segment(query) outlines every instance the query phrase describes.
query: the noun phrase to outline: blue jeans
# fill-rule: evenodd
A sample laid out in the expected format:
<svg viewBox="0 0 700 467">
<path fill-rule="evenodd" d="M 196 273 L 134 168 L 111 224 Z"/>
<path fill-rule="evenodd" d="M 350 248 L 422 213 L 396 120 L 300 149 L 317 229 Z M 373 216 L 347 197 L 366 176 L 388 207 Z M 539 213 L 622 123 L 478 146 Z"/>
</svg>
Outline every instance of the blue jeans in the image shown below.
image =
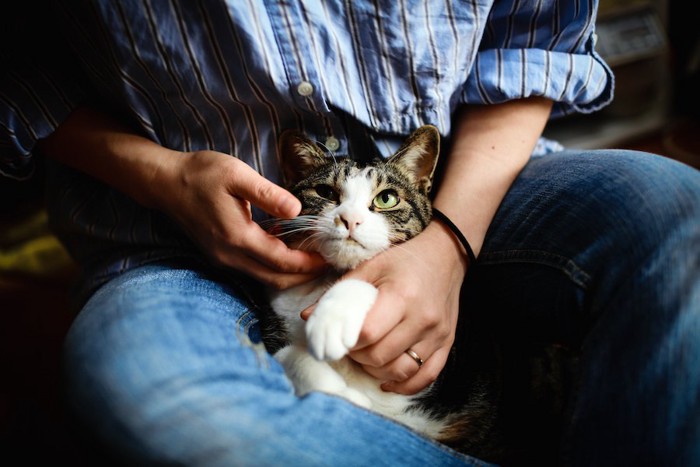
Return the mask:
<svg viewBox="0 0 700 467">
<path fill-rule="evenodd" d="M 700 172 L 661 157 L 622 151 L 568 152 L 533 158 L 512 187 L 492 223 L 477 267 L 470 272 L 463 292 L 463 311 L 474 325 L 482 326 L 515 349 L 537 343 L 555 343 L 576 352 L 579 363 L 571 398 L 565 401 L 566 416 L 556 457 L 570 465 L 700 465 Z M 457 454 L 387 420 L 334 397 L 319 394 L 297 399 L 282 370 L 260 344 L 254 305 L 242 284 L 222 280 L 202 268 L 155 264 L 128 271 L 100 288 L 88 301 L 72 326 L 64 348 L 69 400 L 90 429 L 126 459 L 196 465 L 481 465 L 479 460 Z M 527 439 L 528 421 L 523 421 L 523 439 Z"/>
</svg>

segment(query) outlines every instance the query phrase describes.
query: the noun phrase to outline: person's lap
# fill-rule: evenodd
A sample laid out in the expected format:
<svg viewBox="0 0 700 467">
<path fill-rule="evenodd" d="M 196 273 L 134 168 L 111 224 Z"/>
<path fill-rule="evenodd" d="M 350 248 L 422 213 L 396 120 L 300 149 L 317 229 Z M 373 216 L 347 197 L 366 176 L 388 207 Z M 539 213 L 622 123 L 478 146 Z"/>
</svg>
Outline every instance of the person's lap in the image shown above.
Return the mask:
<svg viewBox="0 0 700 467">
<path fill-rule="evenodd" d="M 317 394 L 301 399 L 296 397 L 282 370 L 257 339 L 259 333 L 253 305 L 235 286 L 188 268 L 153 265 L 133 270 L 113 280 L 97 291 L 80 313 L 67 338 L 66 353 L 69 400 L 86 424 L 128 463 L 140 459 L 155 463 L 172 462 L 194 465 L 362 465 L 371 462 L 412 465 L 454 465 L 477 464 L 411 432 L 335 397 Z"/>
<path fill-rule="evenodd" d="M 478 268 L 470 274 L 463 301 L 471 313 L 488 317 L 506 336 L 583 347 L 583 384 L 573 413 L 568 452 L 578 456 L 584 446 L 599 442 L 603 451 L 612 445 L 589 434 L 607 412 L 619 421 L 600 433 L 613 436 L 609 443 L 621 442 L 620 426 L 631 422 L 626 412 L 640 404 L 649 404 L 646 416 L 659 418 L 665 405 L 654 404 L 654 397 L 668 397 L 671 390 L 646 391 L 641 386 L 669 384 L 677 371 L 686 371 L 679 384 L 698 384 L 699 377 L 688 365 L 699 358 L 698 337 L 697 294 L 697 251 L 678 251 L 698 238 L 697 225 L 679 233 L 672 210 L 688 210 L 686 223 L 697 222 L 699 176 L 671 163 L 628 153 L 598 153 L 578 156 L 562 154 L 533 159 L 505 199 L 485 243 Z M 120 450 L 158 460 L 174 460 L 196 464 L 362 464 L 372 462 L 412 465 L 457 462 L 447 451 L 389 422 L 335 398 L 317 394 L 297 400 L 281 369 L 257 342 L 255 309 L 233 283 L 226 284 L 193 270 L 154 265 L 131 271 L 103 286 L 86 305 L 71 330 L 66 345 L 67 380 L 72 403 L 92 427 Z M 649 367 L 640 368 L 669 329 L 678 330 L 681 311 L 689 330 L 665 348 L 669 355 L 656 358 L 654 378 Z M 651 195 L 667 190 L 693 194 L 681 208 L 676 201 L 653 202 Z M 686 391 L 674 387 L 673 412 L 689 408 L 692 386 Z M 677 433 L 686 426 L 675 425 L 659 448 L 679 447 Z M 676 342 L 684 346 L 687 361 L 672 365 Z M 685 294 L 685 307 L 670 301 L 690 286 L 696 295 Z M 642 311 L 660 309 L 658 317 L 638 316 Z M 621 364 L 630 366 L 622 379 L 615 378 Z M 684 278 L 673 278 L 669 270 L 685 270 Z M 640 442 L 645 427 L 626 441 Z M 625 295 L 633 291 L 639 298 L 631 305 Z M 688 436 L 698 438 L 697 424 Z M 658 427 L 648 436 L 663 436 Z"/>
</svg>

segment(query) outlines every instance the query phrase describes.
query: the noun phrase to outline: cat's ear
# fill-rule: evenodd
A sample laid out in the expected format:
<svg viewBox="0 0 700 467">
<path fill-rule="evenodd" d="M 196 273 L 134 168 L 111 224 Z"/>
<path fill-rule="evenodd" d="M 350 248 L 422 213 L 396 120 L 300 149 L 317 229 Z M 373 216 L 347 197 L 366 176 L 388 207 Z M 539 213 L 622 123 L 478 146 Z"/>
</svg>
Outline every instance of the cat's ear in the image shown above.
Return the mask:
<svg viewBox="0 0 700 467">
<path fill-rule="evenodd" d="M 299 181 L 307 177 L 310 172 L 327 162 L 325 155 L 317 145 L 300 132 L 296 130 L 286 130 L 281 135 L 279 139 L 279 150 L 282 167 L 286 185 L 289 187 L 296 185 Z"/>
<path fill-rule="evenodd" d="M 398 151 L 389 159 L 388 163 L 400 168 L 415 184 L 427 194 L 431 190 L 433 177 L 437 163 L 440 147 L 440 135 L 438 129 L 431 125 L 425 125 L 414 131 L 405 141 Z"/>
</svg>

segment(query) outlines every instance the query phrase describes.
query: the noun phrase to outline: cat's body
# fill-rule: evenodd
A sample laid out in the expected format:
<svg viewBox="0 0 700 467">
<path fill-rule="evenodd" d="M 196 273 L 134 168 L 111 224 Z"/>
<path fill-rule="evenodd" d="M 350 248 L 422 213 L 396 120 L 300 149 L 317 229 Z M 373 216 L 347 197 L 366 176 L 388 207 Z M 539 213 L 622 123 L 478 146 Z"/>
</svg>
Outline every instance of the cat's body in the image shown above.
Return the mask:
<svg viewBox="0 0 700 467">
<path fill-rule="evenodd" d="M 377 292 L 373 285 L 357 280 L 338 280 L 343 272 L 385 250 L 390 246 L 408 240 L 424 229 L 431 217 L 429 194 L 439 149 L 439 135 L 435 127 L 422 127 L 413 134 L 392 158 L 363 165 L 351 160 L 327 158 L 314 143 L 297 133 L 285 133 L 280 144 L 283 164 L 290 189 L 302 202 L 302 213 L 296 221 L 278 224 L 295 247 L 319 252 L 335 270 L 328 275 L 309 283 L 283 291 L 271 291 L 271 306 L 282 322 L 287 344 L 274 355 L 283 365 L 299 397 L 315 390 L 337 395 L 402 423 L 427 436 L 440 440 L 447 439 L 450 426 L 460 417 L 459 413 L 435 410 L 429 403 L 431 387 L 414 396 L 407 396 L 381 390 L 379 382 L 346 355 L 356 343 L 366 314 L 374 302 Z M 318 301 L 317 306 L 307 323 L 300 318 L 300 312 Z"/>
</svg>

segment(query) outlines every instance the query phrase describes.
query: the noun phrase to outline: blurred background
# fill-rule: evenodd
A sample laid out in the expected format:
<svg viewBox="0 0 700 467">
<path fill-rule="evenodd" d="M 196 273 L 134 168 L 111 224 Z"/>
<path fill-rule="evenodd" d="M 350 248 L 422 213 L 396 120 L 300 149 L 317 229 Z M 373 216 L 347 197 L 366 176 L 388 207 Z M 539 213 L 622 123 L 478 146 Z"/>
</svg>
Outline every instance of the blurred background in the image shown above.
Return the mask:
<svg viewBox="0 0 700 467">
<path fill-rule="evenodd" d="M 601 112 L 587 116 L 575 116 L 552 122 L 546 129 L 545 135 L 558 140 L 566 146 L 585 148 L 629 148 L 645 150 L 670 157 L 700 169 L 700 29 L 696 15 L 690 12 L 688 4 L 677 0 L 601 0 L 597 26 L 598 41 L 596 48 L 612 68 L 616 77 L 615 98 L 612 104 Z"/>
<path fill-rule="evenodd" d="M 23 459 L 18 465 L 33 465 L 40 463 L 83 465 L 105 464 L 97 447 L 82 433 L 78 433 L 60 404 L 60 349 L 63 338 L 74 315 L 69 305 L 70 285 L 77 271 L 65 252 L 48 230 L 44 211 L 41 172 L 41 167 L 31 181 L 16 182 L 0 177 L 0 276 L 0 365 L 3 383 L 0 387 L 0 451 L 3 461 L 15 458 Z M 612 67 L 616 76 L 615 102 L 603 111 L 592 115 L 568 117 L 550 124 L 544 133 L 568 146 L 583 148 L 626 148 L 650 151 L 700 168 L 700 26 L 689 2 L 662 0 L 601 0 L 597 49 Z M 6 37 L 21 29 L 0 15 L 0 39 L 21 40 L 16 37 Z M 31 28 L 20 30 L 25 34 L 31 34 Z"/>
</svg>

